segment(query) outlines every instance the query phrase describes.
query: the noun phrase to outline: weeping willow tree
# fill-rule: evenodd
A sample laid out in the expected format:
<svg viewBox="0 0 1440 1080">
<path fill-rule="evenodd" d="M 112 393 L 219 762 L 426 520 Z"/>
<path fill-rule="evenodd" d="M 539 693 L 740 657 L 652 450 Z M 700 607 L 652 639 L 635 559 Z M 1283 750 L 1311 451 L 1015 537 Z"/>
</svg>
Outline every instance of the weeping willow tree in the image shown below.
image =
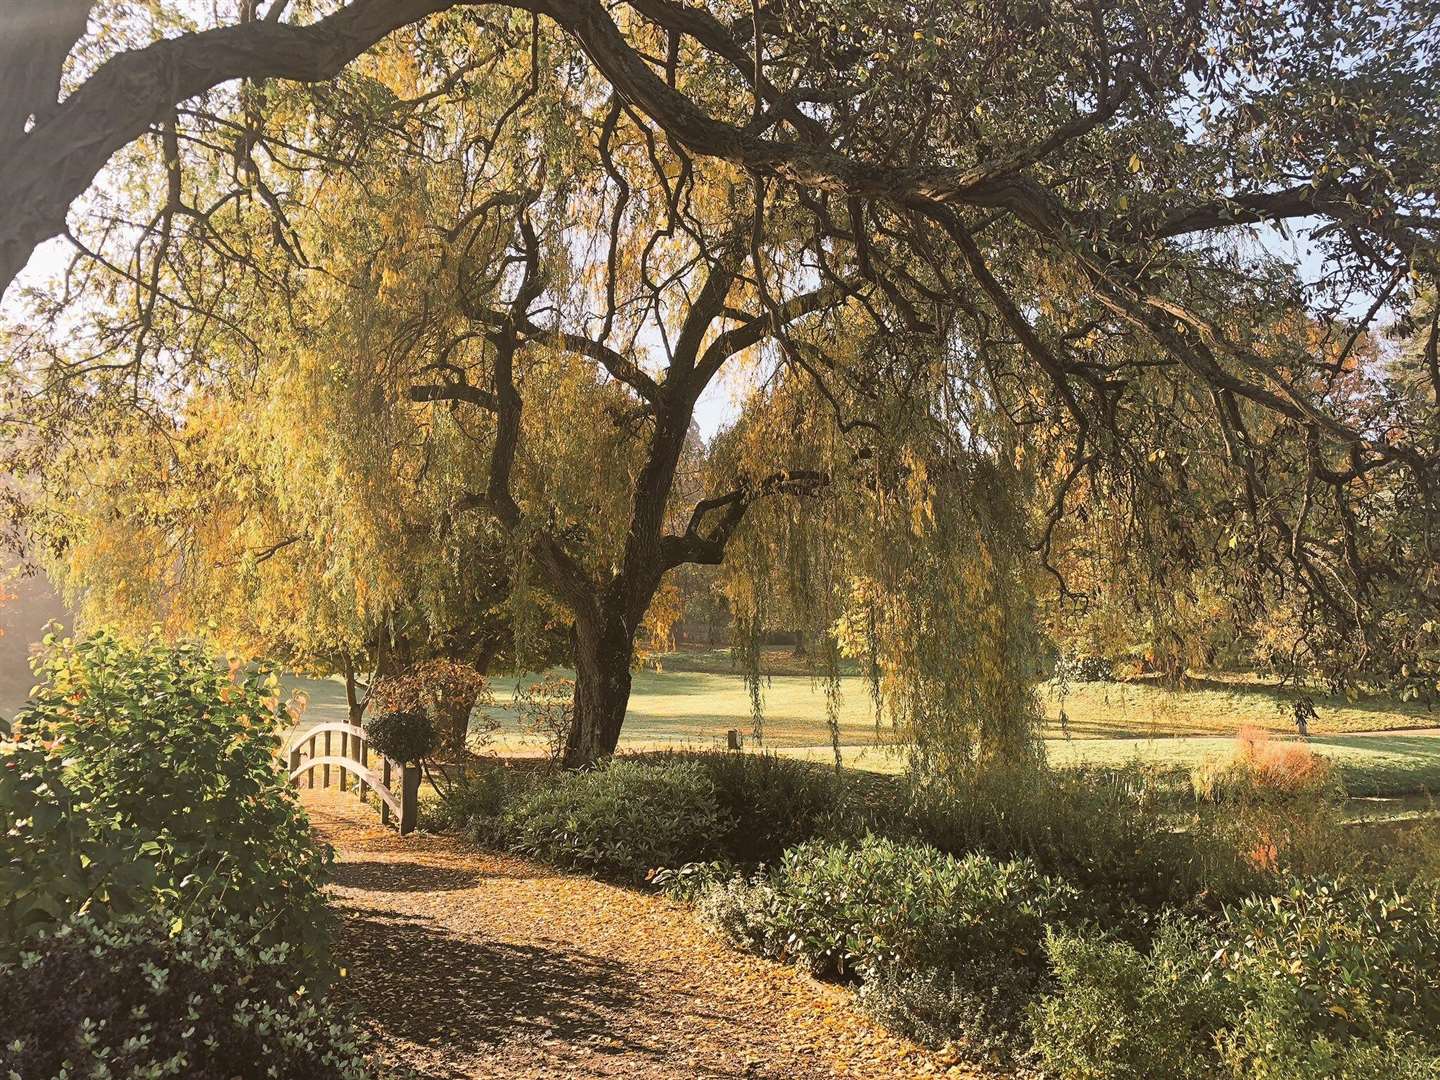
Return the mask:
<svg viewBox="0 0 1440 1080">
<path fill-rule="evenodd" d="M 1405 565 L 1435 563 L 1437 368 L 1421 365 L 1408 398 L 1398 375 L 1358 349 L 1384 312 L 1407 308 L 1436 273 L 1436 31 L 1424 3 L 1234 6 L 1143 0 L 1104 5 L 825 3 L 496 3 L 347 4 L 241 5 L 237 24 L 79 65 L 64 104 L 42 78 L 0 120 L 6 146 L 0 190 L 35 196 L 0 219 L 0 281 L 56 223 L 56 206 L 118 154 L 69 231 L 76 263 L 35 301 L 8 351 L 28 432 L 18 464 L 42 470 L 97 412 L 122 406 L 170 428 L 204 395 L 262 402 L 279 386 L 311 408 L 316 439 L 291 424 L 296 465 L 365 493 L 352 523 L 392 550 L 391 507 L 425 506 L 423 536 L 500 537 L 510 553 L 515 597 L 545 595 L 573 625 L 578 707 L 566 759 L 580 765 L 615 749 L 637 641 L 671 570 L 728 563 L 733 601 L 752 627 L 782 595 L 832 653 L 851 648 L 869 667 L 882 712 L 940 764 L 1033 753 L 1034 583 L 1046 567 L 1064 596 L 1089 507 L 1114 498 L 1105 558 L 1143 548 L 1148 602 L 1185 638 L 1203 621 L 1184 592 L 1211 581 L 1258 607 L 1292 596 L 1306 641 L 1352 670 L 1435 681 L 1424 628 L 1437 596 L 1406 584 Z M 692 483 L 683 466 L 700 397 L 723 377 L 754 387 L 740 420 Z M 1311 260 L 1252 242 L 1259 225 L 1308 229 Z M 107 48 L 69 20 L 38 55 Z M 96 102 L 129 77 L 136 92 L 107 111 Z M 387 40 L 335 79 L 337 67 L 387 35 Z"/>
<path fill-rule="evenodd" d="M 1040 712 L 1035 693 L 1044 647 L 1034 611 L 1037 564 L 1027 546 L 1027 470 L 1004 426 L 996 423 L 992 399 L 962 344 L 938 335 L 878 338 L 853 324 L 854 338 L 821 342 L 788 335 L 784 347 L 798 356 L 825 347 L 829 363 L 867 366 L 885 375 L 816 409 L 817 391 L 804 364 L 780 366 L 766 388 L 753 396 L 741 421 L 718 441 L 712 467 L 760 473 L 798 459 L 826 482 L 805 498 L 769 503 L 754 509 L 723 568 L 760 723 L 759 633 L 778 609 L 820 647 L 811 658 L 827 684 L 830 727 L 837 763 L 841 760 L 836 715 L 841 659 L 854 660 L 864 675 L 874 702 L 877 737 L 909 746 L 915 765 L 944 774 L 1000 760 L 1014 764 L 1040 760 Z"/>
</svg>

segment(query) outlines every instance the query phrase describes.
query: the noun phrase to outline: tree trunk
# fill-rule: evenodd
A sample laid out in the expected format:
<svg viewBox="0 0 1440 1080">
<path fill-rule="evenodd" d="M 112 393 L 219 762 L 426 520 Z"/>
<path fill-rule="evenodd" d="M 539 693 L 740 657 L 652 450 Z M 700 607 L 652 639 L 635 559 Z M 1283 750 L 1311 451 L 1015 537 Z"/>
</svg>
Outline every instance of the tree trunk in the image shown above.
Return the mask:
<svg viewBox="0 0 1440 1080">
<path fill-rule="evenodd" d="M 575 639 L 576 680 L 573 721 L 562 761 L 567 768 L 585 767 L 615 753 L 631 690 L 631 666 L 634 649 L 634 636 L 619 614 L 606 614 L 597 625 L 589 625 L 589 620 L 577 620 Z"/>
<path fill-rule="evenodd" d="M 344 667 L 348 715 L 349 723 L 358 726 L 362 725 L 364 715 L 368 702 L 368 690 L 363 697 L 358 692 L 358 683 L 352 659 L 347 655 L 344 662 Z"/>
</svg>

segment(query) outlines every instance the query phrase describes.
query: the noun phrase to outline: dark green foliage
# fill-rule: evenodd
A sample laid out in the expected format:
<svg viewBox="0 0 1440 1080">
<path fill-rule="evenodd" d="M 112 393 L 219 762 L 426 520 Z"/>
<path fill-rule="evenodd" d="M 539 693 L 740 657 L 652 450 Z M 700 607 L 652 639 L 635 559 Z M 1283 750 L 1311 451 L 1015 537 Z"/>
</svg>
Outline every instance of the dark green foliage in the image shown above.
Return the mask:
<svg viewBox="0 0 1440 1080">
<path fill-rule="evenodd" d="M 1231 846 L 1218 841 L 1202 828 L 1179 832 L 1130 787 L 1109 779 L 1027 769 L 986 769 L 946 785 L 932 784 L 911 791 L 890 825 L 890 831 L 909 832 L 948 853 L 982 851 L 999 858 L 1029 858 L 1046 873 L 1062 876 L 1116 909 L 1156 910 L 1167 904 L 1185 905 L 1202 898 L 1212 901 L 1238 897 L 1255 887 L 1258 878 Z"/>
<path fill-rule="evenodd" d="M 653 868 L 679 865 L 713 850 L 723 823 L 714 785 L 703 767 L 694 762 L 651 764 L 630 760 L 615 760 L 591 771 L 556 774 L 552 782 L 528 791 L 507 805 L 500 821 L 509 848 L 558 865 L 638 882 Z"/>
<path fill-rule="evenodd" d="M 841 798 L 841 783 L 832 770 L 768 753 L 683 753 L 658 756 L 659 760 L 695 762 L 703 768 L 714 786 L 717 802 L 725 823 L 719 842 L 721 853 L 733 862 L 746 865 L 776 862 L 787 848 L 810 839 L 827 826 Z"/>
<path fill-rule="evenodd" d="M 5 738 L 0 788 L 0 895 L 4 900 L 0 955 L 10 955 L 25 938 L 81 909 L 118 914 L 162 908 L 185 911 L 210 903 L 262 919 L 268 941 L 287 941 L 318 963 L 327 931 L 327 911 L 320 886 L 331 854 L 316 842 L 277 758 L 275 678 L 265 671 L 225 671 L 199 645 L 166 646 L 152 640 L 131 646 L 103 633 L 75 642 L 53 643 L 37 668 L 40 684 Z"/>
<path fill-rule="evenodd" d="M 382 713 L 369 719 L 364 726 L 371 748 L 396 762 L 403 764 L 415 764 L 433 755 L 439 743 L 439 735 L 432 719 L 427 713 L 419 711 L 397 711 Z"/>
<path fill-rule="evenodd" d="M 436 832 L 458 830 L 481 834 L 484 839 L 495 839 L 494 827 L 507 805 L 527 784 L 529 777 L 520 769 L 486 759 L 474 763 L 438 798 L 421 804 L 421 826 L 427 830 Z"/>
<path fill-rule="evenodd" d="M 0 1076 L 45 1080 L 80 1076 L 202 1080 L 360 1080 L 372 1076 L 349 1022 L 303 981 L 293 950 L 287 945 L 261 946 L 263 924 L 256 918 L 233 920 L 196 914 L 181 921 L 153 914 L 120 917 L 101 924 L 83 916 L 51 928 L 14 962 L 0 962 L 0 1015 L 4 1020 L 0 1049 Z"/>
</svg>

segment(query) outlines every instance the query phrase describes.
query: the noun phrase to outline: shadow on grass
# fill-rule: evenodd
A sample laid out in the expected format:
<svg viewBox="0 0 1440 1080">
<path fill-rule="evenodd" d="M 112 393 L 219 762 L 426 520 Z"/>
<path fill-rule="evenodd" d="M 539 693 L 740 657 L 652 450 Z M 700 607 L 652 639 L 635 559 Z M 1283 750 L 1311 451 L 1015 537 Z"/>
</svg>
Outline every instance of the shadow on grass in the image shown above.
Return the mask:
<svg viewBox="0 0 1440 1080">
<path fill-rule="evenodd" d="M 1326 708 L 1343 709 L 1350 711 L 1401 714 L 1414 717 L 1419 725 L 1431 718 L 1440 725 L 1440 712 L 1433 711 L 1418 703 L 1402 703 L 1383 695 L 1369 696 L 1351 700 L 1343 695 L 1330 694 L 1316 689 L 1297 690 L 1293 686 L 1255 679 L 1231 680 L 1205 676 L 1189 676 L 1179 690 L 1208 691 L 1267 698 L 1278 716 L 1285 716 L 1282 706 L 1287 708 L 1302 697 L 1309 696 L 1313 701 L 1323 720 Z"/>
<path fill-rule="evenodd" d="M 335 953 L 349 971 L 342 988 L 352 1007 L 378 1028 L 383 1045 L 398 1040 L 441 1050 L 449 1060 L 475 1058 L 510 1040 L 533 1041 L 548 1039 L 591 1045 L 596 1053 L 660 1055 L 661 1049 L 631 1040 L 618 1019 L 637 997 L 638 987 L 629 969 L 613 961 L 578 950 L 555 950 L 532 944 L 514 944 L 454 934 L 425 920 L 380 911 L 352 909 L 344 913 Z"/>
</svg>

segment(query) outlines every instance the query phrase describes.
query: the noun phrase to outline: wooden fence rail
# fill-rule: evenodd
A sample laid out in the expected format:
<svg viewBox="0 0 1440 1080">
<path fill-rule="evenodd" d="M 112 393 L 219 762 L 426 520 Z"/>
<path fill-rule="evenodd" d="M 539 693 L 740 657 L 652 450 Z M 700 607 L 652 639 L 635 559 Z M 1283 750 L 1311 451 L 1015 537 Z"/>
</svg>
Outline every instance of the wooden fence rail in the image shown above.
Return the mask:
<svg viewBox="0 0 1440 1080">
<path fill-rule="evenodd" d="M 377 796 L 382 823 L 389 824 L 394 819 L 402 836 L 414 830 L 417 820 L 420 771 L 417 765 L 400 765 L 377 753 L 379 769 L 371 768 L 372 752 L 364 729 L 356 725 L 340 722 L 321 723 L 298 736 L 290 743 L 288 756 L 291 781 L 299 786 L 303 774 L 309 787 L 314 789 L 316 769 L 321 771 L 322 787 L 329 788 L 332 767 L 336 768 L 340 790 L 348 790 L 352 776 L 356 792 L 363 802 L 372 791 Z M 339 753 L 335 752 L 331 736 L 340 735 Z M 397 773 L 400 781 L 398 791 L 394 782 Z"/>
</svg>

